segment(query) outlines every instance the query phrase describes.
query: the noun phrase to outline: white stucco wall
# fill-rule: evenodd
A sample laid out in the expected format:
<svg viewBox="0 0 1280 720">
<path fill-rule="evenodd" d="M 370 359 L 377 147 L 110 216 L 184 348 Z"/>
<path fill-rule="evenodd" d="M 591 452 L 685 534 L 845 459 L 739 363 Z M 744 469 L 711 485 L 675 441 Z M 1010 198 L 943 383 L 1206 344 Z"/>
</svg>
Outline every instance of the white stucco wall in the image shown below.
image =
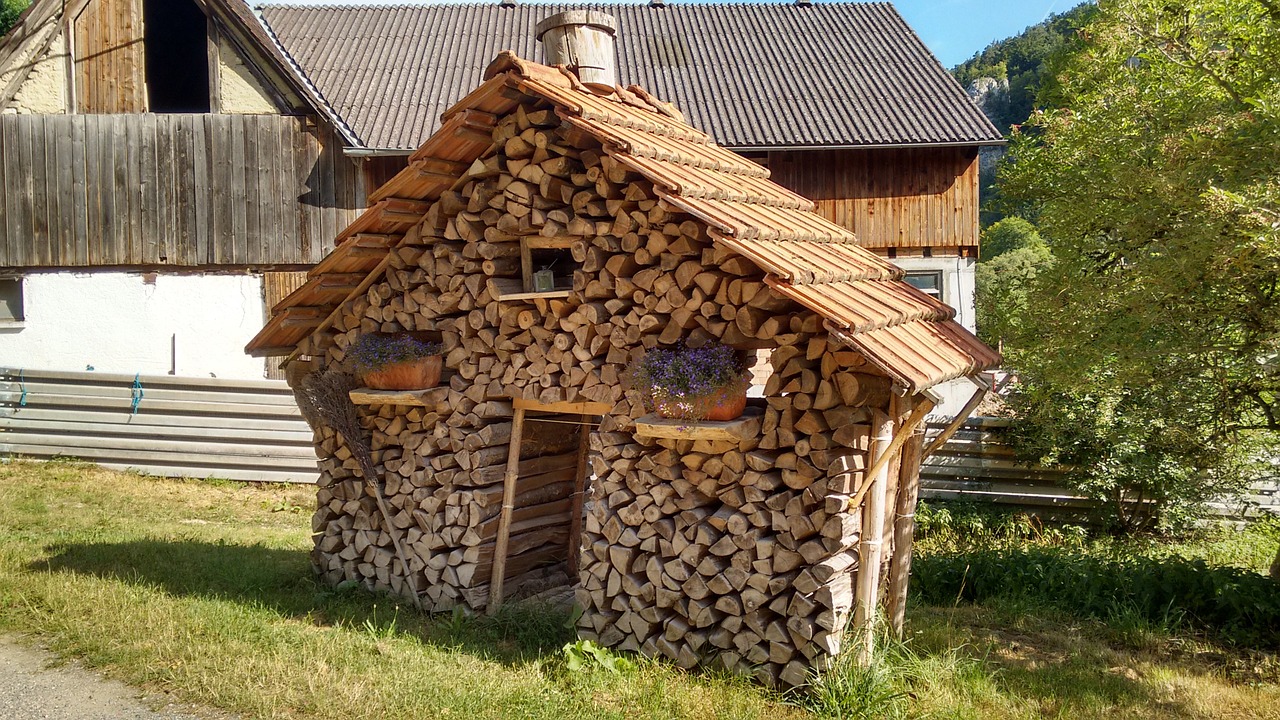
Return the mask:
<svg viewBox="0 0 1280 720">
<path fill-rule="evenodd" d="M 976 261 L 972 258 L 952 257 L 912 258 L 895 258 L 891 261 L 908 272 L 923 271 L 940 271 L 942 275 L 941 299 L 957 311 L 956 320 L 973 333 L 976 327 L 976 313 L 974 303 Z M 962 408 L 976 389 L 976 385 L 967 380 L 961 379 L 942 384 L 932 389 L 944 399 L 930 415 L 951 417 Z"/>
<path fill-rule="evenodd" d="M 951 257 L 909 258 L 892 258 L 892 262 L 908 272 L 927 271 L 942 271 L 942 300 L 957 311 L 956 320 L 973 333 L 976 327 L 976 316 L 974 303 L 976 262 L 973 258 Z"/>
<path fill-rule="evenodd" d="M 65 44 L 60 31 L 52 40 L 47 51 L 37 60 L 32 57 L 34 49 L 48 30 L 44 30 L 22 50 L 26 55 L 21 54 L 13 63 L 14 69 L 0 76 L 0 89 L 4 86 L 20 68 L 25 69 L 34 59 L 34 66 L 11 100 L 2 110 L 7 113 L 60 114 L 67 112 Z"/>
<path fill-rule="evenodd" d="M 278 112 L 268 95 L 234 48 L 226 40 L 219 40 L 219 64 L 218 73 L 219 107 L 221 112 L 233 114 L 273 114 Z"/>
<path fill-rule="evenodd" d="M 31 273 L 24 276 L 24 322 L 18 327 L 0 327 L 0 365 L 24 368 L 154 374 L 172 373 L 179 376 L 260 379 L 264 376 L 265 361 L 245 355 L 242 348 L 265 323 L 261 275 L 192 275 L 158 274 L 152 283 L 140 272 L 96 271 L 92 273 L 55 272 Z"/>
</svg>

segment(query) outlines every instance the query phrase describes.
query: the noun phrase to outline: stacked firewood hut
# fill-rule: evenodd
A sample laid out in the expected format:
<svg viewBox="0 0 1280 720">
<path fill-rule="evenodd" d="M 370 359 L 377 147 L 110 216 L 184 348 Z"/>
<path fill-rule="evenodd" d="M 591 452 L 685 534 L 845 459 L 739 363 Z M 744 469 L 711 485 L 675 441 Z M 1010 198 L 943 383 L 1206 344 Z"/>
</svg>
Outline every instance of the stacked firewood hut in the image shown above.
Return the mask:
<svg viewBox="0 0 1280 720">
<path fill-rule="evenodd" d="M 484 84 L 443 115 L 443 127 L 414 154 L 409 166 L 376 193 L 377 202 L 344 233 L 308 283 L 280 304 L 249 350 L 288 356 L 291 378 L 343 366 L 346 348 L 362 333 L 411 332 L 444 342 L 445 381 L 434 390 L 400 393 L 353 390 L 390 514 L 389 528 L 342 434 L 324 425 L 315 432 L 321 477 L 314 520 L 316 570 L 330 583 L 352 581 L 409 597 L 429 611 L 495 609 L 503 599 L 566 583 L 576 586 L 580 634 L 614 647 L 668 658 L 686 669 L 706 663 L 792 686 L 844 649 L 870 653 L 870 633 L 846 633 L 870 625 L 881 602 L 896 625 L 903 614 L 929 386 L 993 367 L 999 357 L 953 321 L 953 310 L 901 281 L 901 271 L 858 246 L 853 233 L 812 213 L 812 203 L 770 182 L 767 170 L 715 145 L 676 110 L 637 87 L 617 88 L 608 68 L 543 66 L 503 52 L 486 71 Z M 666 421 L 647 415 L 640 396 L 623 385 L 624 368 L 648 349 L 724 343 L 759 359 L 760 392 L 741 419 L 725 423 Z M 540 28 L 558 43 L 609 40 L 609 16 L 582 12 L 559 15 Z"/>
</svg>

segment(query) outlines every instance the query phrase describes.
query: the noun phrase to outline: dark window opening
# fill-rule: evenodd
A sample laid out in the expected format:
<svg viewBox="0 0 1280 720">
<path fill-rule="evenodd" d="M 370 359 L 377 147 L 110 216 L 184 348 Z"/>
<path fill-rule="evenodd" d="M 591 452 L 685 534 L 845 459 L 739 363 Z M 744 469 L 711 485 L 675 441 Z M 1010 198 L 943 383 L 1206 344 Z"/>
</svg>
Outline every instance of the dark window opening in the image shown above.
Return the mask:
<svg viewBox="0 0 1280 720">
<path fill-rule="evenodd" d="M 904 278 L 905 281 L 923 292 L 936 298 L 941 299 L 942 289 L 942 273 L 935 271 L 926 271 L 922 272 L 907 272 Z"/>
<path fill-rule="evenodd" d="M 573 272 L 580 266 L 574 261 L 570 249 L 556 248 L 535 248 L 530 250 L 532 285 L 525 290 L 531 292 L 547 292 L 573 289 Z"/>
<path fill-rule="evenodd" d="M 23 289 L 23 281 L 21 277 L 12 277 L 8 278 L 0 278 L 0 323 L 19 323 L 25 320 Z"/>
<path fill-rule="evenodd" d="M 202 10 L 191 0 L 144 0 L 144 40 L 149 111 L 157 113 L 174 113 L 181 112 L 204 113 L 210 112 L 210 92 L 207 19 Z"/>
</svg>

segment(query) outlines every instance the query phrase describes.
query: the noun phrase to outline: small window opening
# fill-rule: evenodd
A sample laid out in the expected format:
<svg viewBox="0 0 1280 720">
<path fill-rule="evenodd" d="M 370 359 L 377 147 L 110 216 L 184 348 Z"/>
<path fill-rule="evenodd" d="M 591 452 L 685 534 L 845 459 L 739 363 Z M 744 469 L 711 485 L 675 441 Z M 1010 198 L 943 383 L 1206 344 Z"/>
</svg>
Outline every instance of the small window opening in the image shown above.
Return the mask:
<svg viewBox="0 0 1280 720">
<path fill-rule="evenodd" d="M 0 278 L 0 325 L 20 323 L 25 320 L 23 289 L 23 280 L 19 277 L 12 277 L 8 278 Z"/>
<path fill-rule="evenodd" d="M 207 113 L 211 110 L 208 50 L 208 21 L 202 10 L 191 0 L 144 0 L 144 41 L 149 111 L 156 113 Z"/>
<path fill-rule="evenodd" d="M 547 292 L 572 289 L 574 262 L 571 252 L 567 249 L 548 249 L 531 249 L 531 263 L 532 287 L 525 287 L 527 292 Z"/>
<path fill-rule="evenodd" d="M 938 271 L 928 271 L 924 272 L 908 272 L 903 279 L 909 284 L 929 295 L 940 300 L 942 292 L 942 273 Z"/>
<path fill-rule="evenodd" d="M 525 237 L 521 240 L 522 289 L 523 293 L 567 293 L 573 289 L 574 272 L 582 266 L 574 259 L 571 248 L 574 238 Z"/>
</svg>

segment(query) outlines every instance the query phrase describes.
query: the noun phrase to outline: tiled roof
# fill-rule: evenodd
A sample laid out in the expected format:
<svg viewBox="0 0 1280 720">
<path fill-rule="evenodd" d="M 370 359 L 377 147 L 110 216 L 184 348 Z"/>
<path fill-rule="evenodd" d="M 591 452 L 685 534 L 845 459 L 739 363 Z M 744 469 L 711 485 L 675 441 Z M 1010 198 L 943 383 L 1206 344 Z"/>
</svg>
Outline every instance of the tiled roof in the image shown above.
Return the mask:
<svg viewBox="0 0 1280 720">
<path fill-rule="evenodd" d="M 657 195 L 707 224 L 712 240 L 747 257 L 767 273 L 766 282 L 777 292 L 822 315 L 831 331 L 910 392 L 996 366 L 1000 356 L 954 321 L 954 310 L 903 282 L 901 269 L 857 245 L 851 232 L 812 213 L 813 203 L 768 181 L 766 171 L 717 146 L 709 137 L 685 123 L 678 112 L 636 87 L 604 97 L 593 94 L 568 74 L 504 53 L 490 66 L 483 84 L 446 113 L 443 127 L 411 156 L 410 166 L 377 191 L 378 202 L 339 237 L 337 249 L 310 273 L 313 279 L 273 309 L 273 317 L 246 349 L 262 355 L 284 352 L 329 322 L 304 306 L 333 308 L 362 292 L 384 270 L 386 250 L 370 249 L 369 242 L 391 248 L 436 197 L 451 185 L 491 145 L 488 133 L 499 116 L 515 110 L 519 93 L 551 101 L 562 119 L 595 136 L 611 156 L 653 182 Z M 328 273 L 348 277 L 352 272 L 369 273 L 361 285 L 324 283 Z"/>
<path fill-rule="evenodd" d="M 537 21 L 572 7 L 594 7 L 618 19 L 618 60 L 622 84 L 634 83 L 683 108 L 693 126 L 705 129 L 719 144 L 733 148 L 998 143 L 1002 138 L 889 3 L 820 2 L 806 8 L 792 4 L 694 4 L 674 1 L 659 9 L 642 4 L 504 6 L 490 3 L 343 7 L 267 5 L 259 10 L 275 39 L 365 148 L 414 149 L 439 127 L 439 116 L 478 83 L 485 65 L 503 49 L 525 58 L 541 55 L 533 33 Z"/>
</svg>

